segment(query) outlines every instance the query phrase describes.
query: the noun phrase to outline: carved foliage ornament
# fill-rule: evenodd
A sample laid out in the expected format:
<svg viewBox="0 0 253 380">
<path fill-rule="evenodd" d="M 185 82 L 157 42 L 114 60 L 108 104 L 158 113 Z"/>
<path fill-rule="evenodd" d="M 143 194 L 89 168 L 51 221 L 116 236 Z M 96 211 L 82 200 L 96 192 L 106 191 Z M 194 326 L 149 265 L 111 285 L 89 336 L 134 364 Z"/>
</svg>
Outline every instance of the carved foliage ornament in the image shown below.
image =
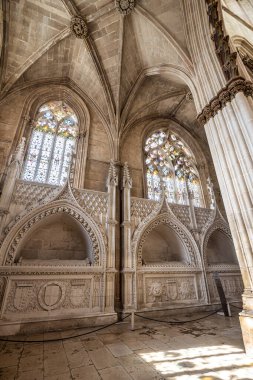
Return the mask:
<svg viewBox="0 0 253 380">
<path fill-rule="evenodd" d="M 253 60 L 248 54 L 241 51 L 242 50 L 237 49 L 242 60 L 246 67 L 253 73 Z"/>
<path fill-rule="evenodd" d="M 87 25 L 85 21 L 82 17 L 78 16 L 74 16 L 71 20 L 70 27 L 72 34 L 76 36 L 77 38 L 84 39 L 86 38 L 88 34 L 88 30 Z"/>
<path fill-rule="evenodd" d="M 229 36 L 225 36 L 223 28 L 223 23 L 218 10 L 218 1 L 214 0 L 206 0 L 207 6 L 207 11 L 212 31 L 211 37 L 215 45 L 215 50 L 218 58 L 222 67 L 222 69 L 227 80 L 229 80 L 235 77 L 239 74 L 238 68 L 236 60 L 237 52 L 232 52 L 229 43 Z"/>
<path fill-rule="evenodd" d="M 115 0 L 115 4 L 117 9 L 121 14 L 126 15 L 128 14 L 134 9 L 135 5 L 135 0 Z"/>
<path fill-rule="evenodd" d="M 238 92 L 243 92 L 245 96 L 249 96 L 253 97 L 253 82 L 247 81 L 241 77 L 237 77 L 228 82 L 226 86 L 206 105 L 202 111 L 198 116 L 197 119 L 201 126 L 203 126 L 213 117 L 218 113 L 218 111 L 225 107 L 227 103 L 232 101 Z"/>
</svg>

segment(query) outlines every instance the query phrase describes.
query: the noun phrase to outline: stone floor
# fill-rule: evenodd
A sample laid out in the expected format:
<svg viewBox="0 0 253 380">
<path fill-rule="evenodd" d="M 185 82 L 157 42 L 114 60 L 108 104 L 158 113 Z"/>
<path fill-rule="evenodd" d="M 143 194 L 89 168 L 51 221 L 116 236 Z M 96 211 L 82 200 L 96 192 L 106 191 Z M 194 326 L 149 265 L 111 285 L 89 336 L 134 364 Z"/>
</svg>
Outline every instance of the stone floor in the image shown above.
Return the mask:
<svg viewBox="0 0 253 380">
<path fill-rule="evenodd" d="M 0 343 L 0 380 L 6 380 L 86 380 L 95 380 L 99 379 L 108 380 L 147 380 L 151 379 L 158 380 L 168 379 L 187 380 L 199 379 L 204 380 L 253 380 L 253 360 L 245 356 L 239 325 L 237 313 L 231 318 L 215 315 L 197 322 L 173 326 L 137 318 L 134 331 L 130 330 L 129 318 L 124 322 L 89 335 L 84 335 L 77 338 L 55 342 L 35 343 Z M 57 333 L 49 333 L 30 336 L 29 339 L 52 339 L 66 337 L 89 331 L 86 329 Z"/>
</svg>

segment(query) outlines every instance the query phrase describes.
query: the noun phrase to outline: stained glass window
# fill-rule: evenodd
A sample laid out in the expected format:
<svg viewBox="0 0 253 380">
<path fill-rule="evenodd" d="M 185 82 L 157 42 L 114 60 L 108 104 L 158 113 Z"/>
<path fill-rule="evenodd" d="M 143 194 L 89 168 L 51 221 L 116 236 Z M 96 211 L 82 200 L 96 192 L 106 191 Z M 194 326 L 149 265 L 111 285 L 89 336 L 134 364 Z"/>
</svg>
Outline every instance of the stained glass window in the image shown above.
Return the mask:
<svg viewBox="0 0 253 380">
<path fill-rule="evenodd" d="M 77 118 L 72 109 L 65 103 L 61 101 L 53 101 L 47 103 L 40 107 L 38 111 L 30 141 L 22 175 L 22 179 L 29 181 L 52 184 L 53 185 L 63 185 L 67 178 L 72 155 L 75 145 L 78 132 L 78 123 Z"/>
<path fill-rule="evenodd" d="M 203 206 L 203 201 L 200 180 L 193 154 L 189 148 L 178 136 L 166 129 L 157 131 L 147 138 L 144 149 L 146 170 L 146 174 L 148 194 L 148 199 L 158 200 L 160 199 L 163 187 L 168 201 L 169 203 L 189 204 L 189 194 L 192 194 L 194 198 L 193 202 L 196 207 L 200 207 Z"/>
</svg>

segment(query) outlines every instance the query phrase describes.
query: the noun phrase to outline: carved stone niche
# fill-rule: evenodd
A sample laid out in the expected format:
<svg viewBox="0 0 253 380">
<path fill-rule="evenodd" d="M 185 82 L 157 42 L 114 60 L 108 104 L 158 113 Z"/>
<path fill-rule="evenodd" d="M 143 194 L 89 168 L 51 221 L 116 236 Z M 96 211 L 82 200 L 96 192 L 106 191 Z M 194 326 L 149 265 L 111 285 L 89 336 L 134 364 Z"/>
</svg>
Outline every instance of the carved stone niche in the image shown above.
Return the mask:
<svg viewBox="0 0 253 380">
<path fill-rule="evenodd" d="M 210 235 L 206 244 L 205 251 L 205 260 L 208 266 L 219 265 L 239 265 L 238 262 L 235 250 L 232 239 L 222 230 L 216 228 Z"/>
<path fill-rule="evenodd" d="M 41 221 L 38 226 L 27 235 L 16 256 L 16 262 L 20 265 L 57 265 L 70 264 L 91 265 L 92 263 L 92 244 L 91 239 L 86 230 L 73 218 L 68 215 L 69 214 L 63 214 L 53 215 Z"/>
<path fill-rule="evenodd" d="M 128 14 L 134 9 L 135 5 L 135 0 L 116 0 L 115 3 L 117 9 L 121 14 L 126 15 Z"/>
<path fill-rule="evenodd" d="M 187 264 L 187 256 L 186 249 L 183 243 L 179 238 L 175 232 L 165 224 L 160 224 L 149 233 L 146 237 L 142 250 L 142 256 L 143 264 L 148 265 L 157 264 L 161 264 L 178 263 Z"/>
</svg>

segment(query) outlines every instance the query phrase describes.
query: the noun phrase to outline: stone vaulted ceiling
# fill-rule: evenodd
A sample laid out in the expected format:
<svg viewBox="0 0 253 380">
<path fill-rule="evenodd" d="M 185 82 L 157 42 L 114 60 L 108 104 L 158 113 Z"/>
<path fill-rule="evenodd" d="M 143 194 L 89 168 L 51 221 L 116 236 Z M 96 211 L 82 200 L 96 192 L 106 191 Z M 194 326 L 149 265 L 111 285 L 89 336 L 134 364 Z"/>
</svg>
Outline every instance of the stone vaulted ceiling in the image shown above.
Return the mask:
<svg viewBox="0 0 253 380">
<path fill-rule="evenodd" d="M 181 2 L 173 0 L 134 0 L 121 0 L 119 6 L 125 7 L 136 5 L 126 16 L 119 11 L 115 0 L 5 0 L 4 5 L 4 16 L 3 47 L 1 57 L 1 98 L 18 88 L 44 82 L 53 82 L 68 81 L 78 87 L 98 110 L 113 130 L 117 133 L 138 118 L 144 118 L 150 116 L 174 117 L 189 128 L 194 127 L 196 113 L 193 103 L 186 100 L 189 90 L 185 83 L 165 71 L 167 67 L 179 68 L 190 75 L 194 75 L 184 32 L 183 18 L 180 6 Z M 86 38 L 77 38 L 70 30 L 71 19 L 75 16 L 80 16 L 87 22 L 88 34 Z"/>
</svg>

